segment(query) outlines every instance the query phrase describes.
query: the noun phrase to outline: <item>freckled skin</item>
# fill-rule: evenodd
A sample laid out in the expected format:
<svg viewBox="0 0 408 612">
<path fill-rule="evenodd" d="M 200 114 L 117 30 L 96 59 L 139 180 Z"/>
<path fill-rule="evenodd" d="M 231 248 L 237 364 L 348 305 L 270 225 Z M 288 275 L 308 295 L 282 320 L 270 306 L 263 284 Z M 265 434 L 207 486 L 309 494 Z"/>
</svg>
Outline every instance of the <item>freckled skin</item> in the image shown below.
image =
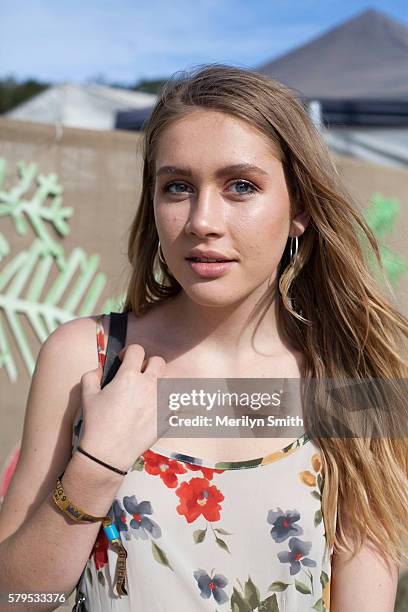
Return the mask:
<svg viewBox="0 0 408 612">
<path fill-rule="evenodd" d="M 306 225 L 302 215 L 290 222 L 290 202 L 282 164 L 274 155 L 272 147 L 266 137 L 244 121 L 229 115 L 215 111 L 198 109 L 191 114 L 175 122 L 164 131 L 160 139 L 156 161 L 156 170 L 164 165 L 192 169 L 192 178 L 181 174 L 167 174 L 156 179 L 154 205 L 156 222 L 163 252 L 171 271 L 191 299 L 202 306 L 230 306 L 249 296 L 254 305 L 274 277 L 289 235 L 301 235 Z M 197 278 L 183 259 L 187 250 L 197 246 L 201 248 L 214 248 L 240 261 L 227 275 L 212 280 Z M 220 178 L 215 177 L 216 169 L 239 163 L 251 163 L 266 171 L 267 175 L 244 171 Z M 183 184 L 172 187 L 173 193 L 163 192 L 164 186 L 173 180 Z M 251 193 L 251 187 L 245 187 L 236 180 L 251 181 L 259 190 Z"/>
</svg>

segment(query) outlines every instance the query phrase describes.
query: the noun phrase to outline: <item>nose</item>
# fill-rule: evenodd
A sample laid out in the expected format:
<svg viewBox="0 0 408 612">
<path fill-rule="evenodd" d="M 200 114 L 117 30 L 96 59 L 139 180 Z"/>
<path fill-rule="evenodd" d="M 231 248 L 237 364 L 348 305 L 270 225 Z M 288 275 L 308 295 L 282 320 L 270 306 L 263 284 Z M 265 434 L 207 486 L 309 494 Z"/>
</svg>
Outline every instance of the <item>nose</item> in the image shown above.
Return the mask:
<svg viewBox="0 0 408 612">
<path fill-rule="evenodd" d="M 224 234 L 224 219 L 223 200 L 216 194 L 209 189 L 200 191 L 195 198 L 191 198 L 189 216 L 185 226 L 186 233 L 195 235 L 201 237 L 216 235 L 218 236 Z"/>
</svg>

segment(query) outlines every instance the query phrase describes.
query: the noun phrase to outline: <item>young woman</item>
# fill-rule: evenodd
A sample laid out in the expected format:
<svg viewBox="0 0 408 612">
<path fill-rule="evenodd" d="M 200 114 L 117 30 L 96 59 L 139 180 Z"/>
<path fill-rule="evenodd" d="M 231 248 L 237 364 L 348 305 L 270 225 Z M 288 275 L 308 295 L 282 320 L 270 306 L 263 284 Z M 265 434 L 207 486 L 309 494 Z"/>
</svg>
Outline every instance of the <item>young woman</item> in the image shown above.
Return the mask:
<svg viewBox="0 0 408 612">
<path fill-rule="evenodd" d="M 112 316 L 82 317 L 59 327 L 42 346 L 30 390 L 20 459 L 0 515 L 0 591 L 72 591 L 80 578 L 88 610 L 140 610 L 144 612 L 212 610 L 291 612 L 297 610 L 392 612 L 400 564 L 407 558 L 408 533 L 407 438 L 322 436 L 251 438 L 158 438 L 156 427 L 157 378 L 240 378 L 318 380 L 405 379 L 408 369 L 405 355 L 408 321 L 377 289 L 366 266 L 360 240 L 364 235 L 378 256 L 376 241 L 342 186 L 328 152 L 301 104 L 288 88 L 254 71 L 211 64 L 167 82 L 146 127 L 142 195 L 128 242 L 132 272 L 124 308 L 127 330 L 117 375 L 101 390 L 102 367 L 96 367 L 95 330 L 97 335 L 99 365 L 103 365 Z M 63 471 L 58 489 L 82 512 L 101 518 L 90 524 L 73 522 L 55 502 L 55 482 Z M 119 534 L 119 542 L 110 543 L 100 520 L 109 515 Z M 396 394 L 397 415 L 406 417 L 406 402 Z M 228 260 L 227 264 L 191 261 L 205 257 Z"/>
</svg>

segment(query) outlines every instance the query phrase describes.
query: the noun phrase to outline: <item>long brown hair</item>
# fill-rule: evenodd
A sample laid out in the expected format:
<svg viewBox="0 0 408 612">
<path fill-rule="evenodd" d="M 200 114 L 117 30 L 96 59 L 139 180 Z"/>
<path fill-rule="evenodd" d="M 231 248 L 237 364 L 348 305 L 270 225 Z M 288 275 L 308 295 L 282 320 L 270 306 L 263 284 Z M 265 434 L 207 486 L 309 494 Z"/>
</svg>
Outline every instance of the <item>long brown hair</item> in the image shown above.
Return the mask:
<svg viewBox="0 0 408 612">
<path fill-rule="evenodd" d="M 310 215 L 310 221 L 299 241 L 299 250 L 294 264 L 290 261 L 288 242 L 278 270 L 278 319 L 282 330 L 305 356 L 304 377 L 317 380 L 406 379 L 408 371 L 408 360 L 402 356 L 408 336 L 408 321 L 380 290 L 367 266 L 361 238 L 371 247 L 381 267 L 380 254 L 376 239 L 341 181 L 329 152 L 295 92 L 282 84 L 255 71 L 221 64 L 211 64 L 177 74 L 164 85 L 145 128 L 143 144 L 143 182 L 140 203 L 129 235 L 128 254 L 132 272 L 123 309 L 140 316 L 157 301 L 167 300 L 182 290 L 170 270 L 157 259 L 158 236 L 152 207 L 156 150 L 163 130 L 176 120 L 199 108 L 217 110 L 240 118 L 267 136 L 282 162 L 293 211 L 299 201 Z M 323 480 L 322 507 L 328 546 L 357 553 L 366 537 L 399 565 L 408 558 L 406 547 L 408 540 L 408 438 L 382 435 L 375 437 L 316 436 L 315 440 L 321 450 Z M 397 392 L 393 401 L 405 426 L 408 422 L 406 395 Z M 382 411 L 382 426 L 387 426 L 388 412 Z M 347 534 L 355 546 L 350 549 Z"/>
</svg>

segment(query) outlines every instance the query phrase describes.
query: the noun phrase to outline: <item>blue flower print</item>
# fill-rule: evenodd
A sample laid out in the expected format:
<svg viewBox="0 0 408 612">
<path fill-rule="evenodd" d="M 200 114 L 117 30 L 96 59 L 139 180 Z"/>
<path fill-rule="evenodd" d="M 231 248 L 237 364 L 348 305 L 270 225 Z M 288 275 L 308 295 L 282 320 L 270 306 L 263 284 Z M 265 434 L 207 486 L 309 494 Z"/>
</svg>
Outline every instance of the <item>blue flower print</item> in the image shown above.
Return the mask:
<svg viewBox="0 0 408 612">
<path fill-rule="evenodd" d="M 138 504 L 135 495 L 130 496 L 125 496 L 123 499 L 123 504 L 127 512 L 134 516 L 130 522 L 131 533 L 136 537 L 144 540 L 148 539 L 149 534 L 154 538 L 159 538 L 162 534 L 160 526 L 150 518 L 144 515 L 149 514 L 150 516 L 153 512 L 151 504 L 149 501 L 143 501 Z"/>
<path fill-rule="evenodd" d="M 108 513 L 108 515 L 112 520 L 116 527 L 119 533 L 124 532 L 126 540 L 130 539 L 129 529 L 126 520 L 126 514 L 119 501 L 115 499 Z"/>
<path fill-rule="evenodd" d="M 216 574 L 212 579 L 205 570 L 199 569 L 194 572 L 194 576 L 197 581 L 200 591 L 201 597 L 208 599 L 212 594 L 215 600 L 218 604 L 222 604 L 228 601 L 229 598 L 223 589 L 228 583 L 228 579 L 221 574 Z"/>
<path fill-rule="evenodd" d="M 122 507 L 119 500 L 116 498 L 109 510 L 108 515 L 111 519 L 119 533 L 123 532 L 126 540 L 130 540 L 129 528 L 127 522 L 126 513 Z"/>
<path fill-rule="evenodd" d="M 291 552 L 285 551 L 279 552 L 277 556 L 282 563 L 290 563 L 290 574 L 293 575 L 298 573 L 301 568 L 301 564 L 307 566 L 312 567 L 316 567 L 316 562 L 306 556 L 310 551 L 312 544 L 311 542 L 302 542 L 298 537 L 292 537 L 288 543 Z"/>
<path fill-rule="evenodd" d="M 303 528 L 299 525 L 295 525 L 294 523 L 300 520 L 300 515 L 298 511 L 294 510 L 293 511 L 287 510 L 285 513 L 280 507 L 275 511 L 269 510 L 267 517 L 267 522 L 273 525 L 270 533 L 275 542 L 279 543 L 291 536 L 299 535 L 303 535 Z"/>
</svg>

